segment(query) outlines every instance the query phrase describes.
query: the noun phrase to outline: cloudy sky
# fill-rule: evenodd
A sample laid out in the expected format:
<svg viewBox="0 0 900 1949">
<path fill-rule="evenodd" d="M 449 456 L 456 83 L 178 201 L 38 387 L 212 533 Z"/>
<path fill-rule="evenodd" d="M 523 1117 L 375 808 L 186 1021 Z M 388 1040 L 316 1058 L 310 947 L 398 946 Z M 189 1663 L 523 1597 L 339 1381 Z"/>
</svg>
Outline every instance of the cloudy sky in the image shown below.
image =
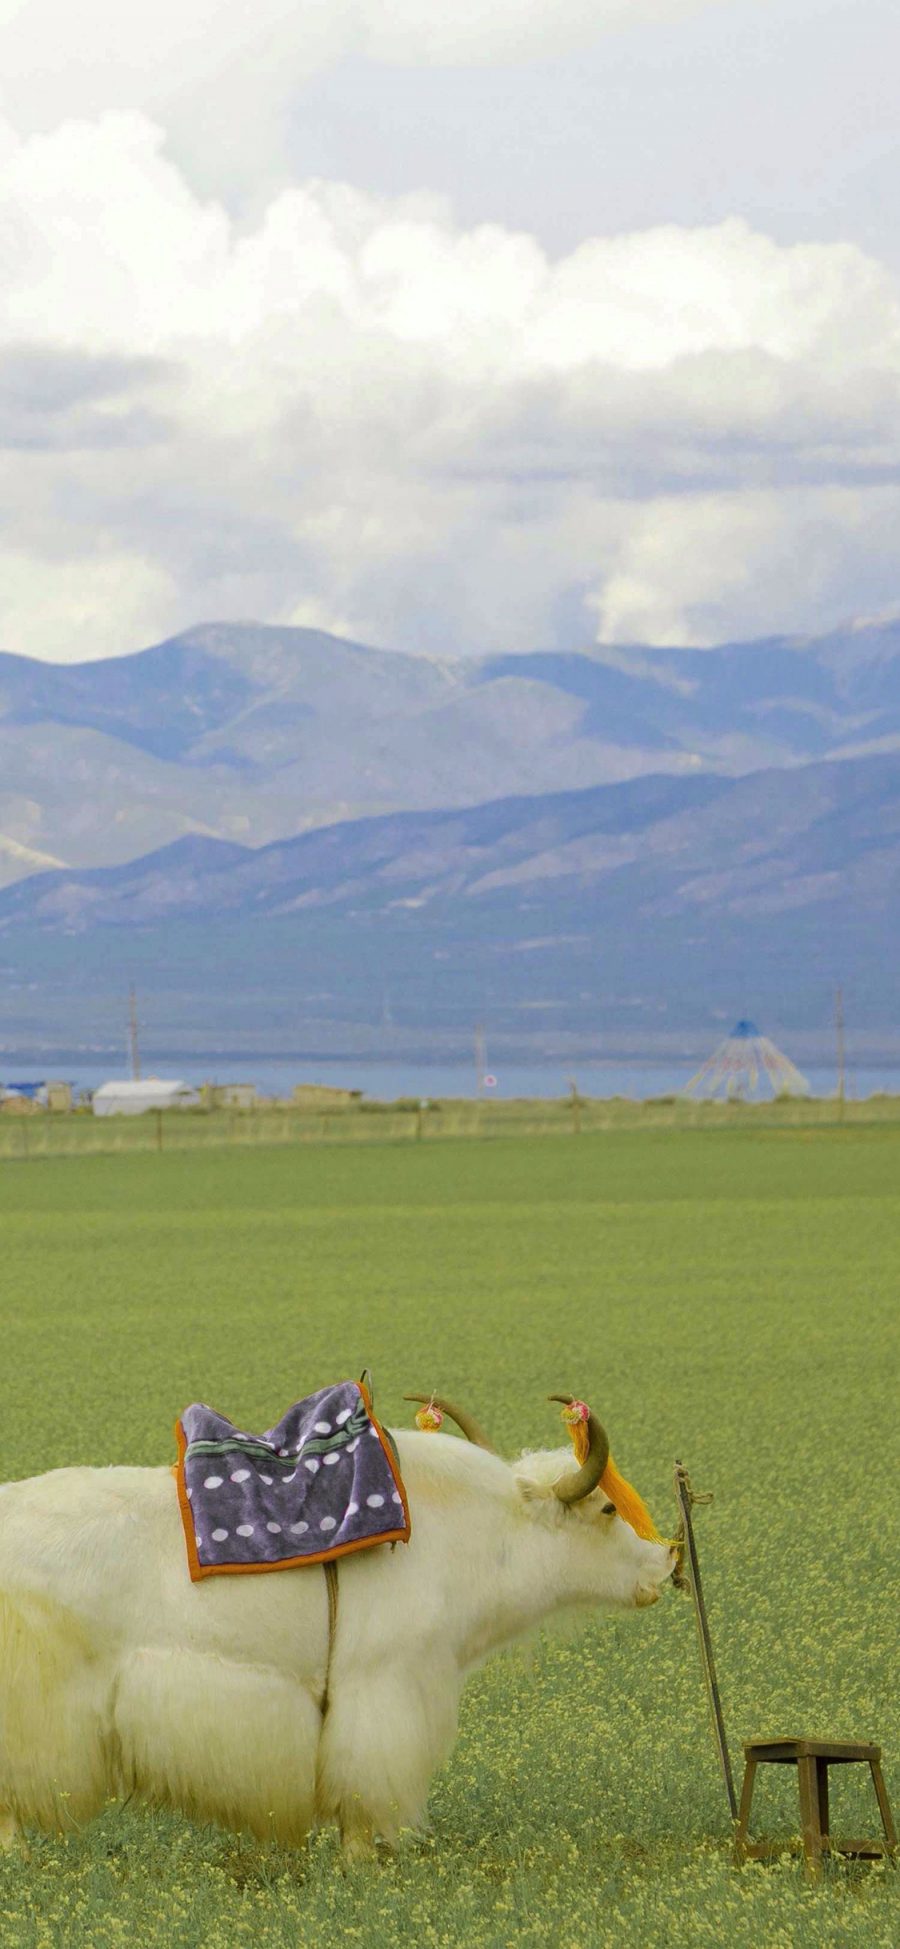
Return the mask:
<svg viewBox="0 0 900 1949">
<path fill-rule="evenodd" d="M 382 644 L 438 652 L 645 640 L 676 645 L 815 629 L 900 608 L 900 11 L 895 0 L 490 0 L 161 0 L 138 10 L 114 0 L 0 0 L 0 467 L 0 648 L 66 660 L 128 651 L 200 621 L 227 618 L 315 624 Z"/>
</svg>

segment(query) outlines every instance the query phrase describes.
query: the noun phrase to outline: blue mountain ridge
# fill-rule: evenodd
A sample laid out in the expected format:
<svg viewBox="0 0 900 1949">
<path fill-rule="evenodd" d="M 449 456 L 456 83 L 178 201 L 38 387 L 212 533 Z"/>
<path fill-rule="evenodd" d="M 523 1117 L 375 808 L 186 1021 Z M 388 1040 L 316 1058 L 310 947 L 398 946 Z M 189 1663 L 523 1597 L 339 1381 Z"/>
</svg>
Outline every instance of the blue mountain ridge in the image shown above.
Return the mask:
<svg viewBox="0 0 900 1949">
<path fill-rule="evenodd" d="M 804 1031 L 828 1021 L 835 981 L 845 983 L 859 1027 L 886 1033 L 894 1022 L 894 972 L 900 948 L 900 754 L 890 753 L 727 777 L 658 775 L 580 791 L 509 798 L 472 807 L 347 821 L 254 850 L 193 836 L 121 867 L 36 875 L 0 893 L 0 1026 L 39 1016 L 43 1033 L 84 1032 L 136 971 L 176 1042 L 277 1049 L 300 1036 L 308 1047 L 383 1047 L 386 1008 L 394 1035 L 448 1048 L 467 1038 L 476 1019 L 522 1052 L 600 1033 L 651 1048 L 656 1039 L 751 1010 L 769 1025 Z M 27 977 L 35 991 L 14 988 Z"/>
<path fill-rule="evenodd" d="M 638 646 L 578 652 L 536 651 L 516 656 L 441 659 L 377 650 L 310 630 L 239 624 L 207 624 L 133 655 L 69 667 L 0 655 L 0 887 L 43 867 L 82 868 L 118 865 L 191 833 L 255 847 L 336 822 L 411 810 L 429 811 L 609 784 L 655 774 L 733 776 L 900 747 L 900 623 L 857 625 L 805 643 L 782 639 L 699 652 Z"/>
<path fill-rule="evenodd" d="M 23 727 L 50 722 L 97 730 L 170 760 L 211 761 L 210 738 L 227 736 L 228 762 L 242 756 L 241 719 L 270 702 L 314 716 L 338 703 L 352 706 L 364 671 L 390 691 L 392 708 L 431 701 L 449 682 L 467 693 L 503 682 L 535 682 L 586 707 L 581 733 L 622 742 L 679 743 L 696 731 L 719 735 L 741 728 L 742 715 L 749 712 L 761 730 L 784 737 L 795 755 L 817 756 L 860 731 L 869 739 L 900 733 L 900 621 L 846 627 L 815 639 L 775 638 L 699 651 L 628 645 L 579 652 L 539 651 L 478 658 L 435 660 L 392 651 L 380 651 L 314 630 L 234 624 L 203 625 L 143 651 L 78 665 L 58 665 L 0 652 L 0 721 Z"/>
</svg>

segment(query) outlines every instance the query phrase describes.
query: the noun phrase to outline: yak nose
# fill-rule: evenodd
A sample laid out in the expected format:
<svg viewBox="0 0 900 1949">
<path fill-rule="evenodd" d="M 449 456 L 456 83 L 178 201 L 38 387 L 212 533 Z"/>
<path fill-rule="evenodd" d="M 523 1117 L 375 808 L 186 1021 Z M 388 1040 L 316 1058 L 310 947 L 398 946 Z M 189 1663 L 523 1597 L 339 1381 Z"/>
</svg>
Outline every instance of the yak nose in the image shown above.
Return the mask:
<svg viewBox="0 0 900 1949">
<path fill-rule="evenodd" d="M 678 1560 L 677 1550 L 671 1545 L 665 1545 L 664 1565 L 659 1576 L 659 1586 L 663 1587 L 677 1574 Z"/>
<path fill-rule="evenodd" d="M 650 1606 L 658 1602 L 660 1597 L 660 1591 L 657 1586 L 639 1585 L 635 1597 L 635 1604 L 638 1609 Z"/>
</svg>

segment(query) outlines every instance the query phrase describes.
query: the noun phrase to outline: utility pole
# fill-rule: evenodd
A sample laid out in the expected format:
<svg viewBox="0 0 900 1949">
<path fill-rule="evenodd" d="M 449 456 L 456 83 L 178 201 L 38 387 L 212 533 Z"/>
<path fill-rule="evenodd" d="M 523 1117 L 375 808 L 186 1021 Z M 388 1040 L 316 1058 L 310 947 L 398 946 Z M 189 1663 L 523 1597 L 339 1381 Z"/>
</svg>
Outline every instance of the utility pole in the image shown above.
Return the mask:
<svg viewBox="0 0 900 1949">
<path fill-rule="evenodd" d="M 482 1025 L 475 1028 L 475 1057 L 476 1079 L 476 1092 L 478 1100 L 483 1099 L 484 1079 L 486 1071 L 486 1054 L 485 1033 Z"/>
<path fill-rule="evenodd" d="M 131 984 L 129 990 L 129 1046 L 132 1080 L 139 1081 L 141 1077 L 140 1059 L 138 1037 L 138 1021 L 135 985 Z"/>
<path fill-rule="evenodd" d="M 844 1012 L 842 987 L 838 986 L 835 995 L 835 1024 L 837 1059 L 837 1085 L 838 1119 L 843 1121 L 846 1092 Z"/>
<path fill-rule="evenodd" d="M 580 1134 L 581 1127 L 580 1108 L 581 1108 L 576 1077 L 572 1076 L 568 1078 L 572 1116 L 572 1127 L 574 1136 Z"/>
</svg>

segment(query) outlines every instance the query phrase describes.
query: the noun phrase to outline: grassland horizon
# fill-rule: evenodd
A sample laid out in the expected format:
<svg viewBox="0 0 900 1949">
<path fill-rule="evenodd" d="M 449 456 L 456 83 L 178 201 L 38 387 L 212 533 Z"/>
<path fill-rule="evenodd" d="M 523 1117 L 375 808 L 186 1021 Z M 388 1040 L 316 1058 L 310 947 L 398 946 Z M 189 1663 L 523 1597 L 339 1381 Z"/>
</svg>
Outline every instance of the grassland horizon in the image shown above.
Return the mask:
<svg viewBox="0 0 900 1949">
<path fill-rule="evenodd" d="M 884 1092 L 864 1098 L 789 1096 L 750 1101 L 735 1099 L 694 1099 L 675 1093 L 652 1097 L 595 1097 L 573 1093 L 555 1098 L 431 1097 L 385 1101 L 364 1098 L 350 1105 L 310 1110 L 262 1099 L 247 1109 L 177 1108 L 95 1118 L 87 1107 L 61 1114 L 34 1108 L 0 1114 L 0 1161 L 42 1158 L 251 1147 L 351 1145 L 498 1138 L 575 1138 L 606 1132 L 691 1131 L 817 1129 L 900 1125 L 900 1096 Z"/>
</svg>

